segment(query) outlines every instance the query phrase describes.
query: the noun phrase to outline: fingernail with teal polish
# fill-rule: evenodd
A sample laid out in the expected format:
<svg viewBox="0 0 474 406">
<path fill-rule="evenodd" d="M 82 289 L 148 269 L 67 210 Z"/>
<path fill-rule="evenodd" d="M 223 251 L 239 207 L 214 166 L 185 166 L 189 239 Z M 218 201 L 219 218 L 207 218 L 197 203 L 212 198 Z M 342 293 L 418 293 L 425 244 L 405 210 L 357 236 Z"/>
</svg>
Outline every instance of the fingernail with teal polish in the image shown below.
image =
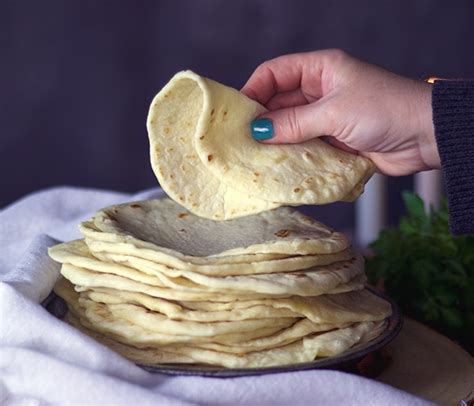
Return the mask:
<svg viewBox="0 0 474 406">
<path fill-rule="evenodd" d="M 266 118 L 255 119 L 251 124 L 251 128 L 252 134 L 253 139 L 260 141 L 271 139 L 273 136 L 274 131 L 273 124 L 271 120 Z"/>
</svg>

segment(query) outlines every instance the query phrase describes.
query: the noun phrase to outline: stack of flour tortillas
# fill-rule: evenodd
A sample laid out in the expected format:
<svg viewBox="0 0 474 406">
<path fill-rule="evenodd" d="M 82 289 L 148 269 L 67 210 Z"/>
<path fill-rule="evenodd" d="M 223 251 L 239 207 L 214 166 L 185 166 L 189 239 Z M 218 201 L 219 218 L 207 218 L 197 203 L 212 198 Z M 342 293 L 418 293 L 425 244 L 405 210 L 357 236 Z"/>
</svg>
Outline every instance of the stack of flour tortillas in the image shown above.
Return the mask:
<svg viewBox="0 0 474 406">
<path fill-rule="evenodd" d="M 54 290 L 68 303 L 67 321 L 134 362 L 149 365 L 168 363 L 206 364 L 234 368 L 263 367 L 305 362 L 340 354 L 354 346 L 370 341 L 381 333 L 391 312 L 391 305 L 364 288 L 363 258 L 352 250 L 344 236 L 288 207 L 278 207 L 284 204 L 320 203 L 357 197 L 372 172 L 372 164 L 365 159 L 335 150 L 322 142 L 300 146 L 280 147 L 254 145 L 245 126 L 263 109 L 235 91 L 186 71 L 176 76 L 153 101 L 148 122 L 153 166 L 162 186 L 172 199 L 149 200 L 108 207 L 80 226 L 84 239 L 58 245 L 50 249 L 50 256 L 62 264 L 60 279 Z M 204 164 L 202 154 L 206 159 L 215 166 Z"/>
</svg>

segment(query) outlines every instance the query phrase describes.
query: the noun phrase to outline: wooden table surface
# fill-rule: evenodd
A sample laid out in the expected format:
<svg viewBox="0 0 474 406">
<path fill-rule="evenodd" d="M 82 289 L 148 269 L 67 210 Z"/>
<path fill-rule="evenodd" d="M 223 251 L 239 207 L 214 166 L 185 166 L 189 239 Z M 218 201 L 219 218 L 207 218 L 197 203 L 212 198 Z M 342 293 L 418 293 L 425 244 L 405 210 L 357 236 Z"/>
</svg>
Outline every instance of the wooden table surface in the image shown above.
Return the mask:
<svg viewBox="0 0 474 406">
<path fill-rule="evenodd" d="M 474 400 L 474 358 L 462 348 L 447 338 L 437 333 L 433 330 L 411 319 L 405 319 L 403 328 L 399 335 L 386 349 L 391 361 L 389 365 L 376 379 L 385 383 L 442 405 L 459 405 L 461 400 Z"/>
</svg>

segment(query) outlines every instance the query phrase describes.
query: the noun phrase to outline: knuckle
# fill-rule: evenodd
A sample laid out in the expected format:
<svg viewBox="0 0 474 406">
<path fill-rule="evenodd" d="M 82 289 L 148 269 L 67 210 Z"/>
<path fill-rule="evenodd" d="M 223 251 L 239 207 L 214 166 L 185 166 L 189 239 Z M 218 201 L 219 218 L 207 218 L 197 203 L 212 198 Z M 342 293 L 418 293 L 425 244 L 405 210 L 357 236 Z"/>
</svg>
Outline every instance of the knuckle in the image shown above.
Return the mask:
<svg viewBox="0 0 474 406">
<path fill-rule="evenodd" d="M 333 49 L 329 49 L 327 52 L 328 58 L 333 61 L 343 61 L 349 58 L 349 54 L 345 51 L 341 49 L 335 48 Z"/>
<path fill-rule="evenodd" d="M 296 143 L 302 140 L 303 136 L 302 128 L 301 127 L 300 122 L 296 108 L 289 108 L 286 117 L 286 126 L 287 132 L 286 137 L 288 141 Z"/>
<path fill-rule="evenodd" d="M 266 61 L 262 63 L 256 68 L 256 72 L 264 72 L 268 70 L 269 69 L 270 61 Z"/>
<path fill-rule="evenodd" d="M 324 130 L 328 135 L 333 135 L 334 132 L 338 125 L 341 121 L 341 108 L 338 103 L 328 103 L 324 108 L 325 127 Z"/>
<path fill-rule="evenodd" d="M 274 87 L 276 82 L 273 70 L 271 61 L 266 61 L 257 67 L 257 68 L 252 76 L 259 84 L 270 83 Z"/>
<path fill-rule="evenodd" d="M 257 66 L 251 76 L 251 79 L 255 81 L 256 80 L 260 80 L 268 74 L 269 69 L 269 65 L 268 61 L 266 61 Z"/>
</svg>

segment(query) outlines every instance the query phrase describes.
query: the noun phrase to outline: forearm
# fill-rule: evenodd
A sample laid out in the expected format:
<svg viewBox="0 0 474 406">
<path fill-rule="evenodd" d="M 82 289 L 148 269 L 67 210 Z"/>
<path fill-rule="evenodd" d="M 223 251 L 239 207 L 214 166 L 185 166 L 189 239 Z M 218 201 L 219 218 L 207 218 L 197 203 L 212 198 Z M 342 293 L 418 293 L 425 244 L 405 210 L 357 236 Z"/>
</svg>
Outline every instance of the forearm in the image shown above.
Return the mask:
<svg viewBox="0 0 474 406">
<path fill-rule="evenodd" d="M 442 81 L 435 81 L 432 97 L 433 119 L 437 144 L 444 176 L 448 200 L 451 231 L 455 234 L 474 234 L 474 81 Z"/>
</svg>

